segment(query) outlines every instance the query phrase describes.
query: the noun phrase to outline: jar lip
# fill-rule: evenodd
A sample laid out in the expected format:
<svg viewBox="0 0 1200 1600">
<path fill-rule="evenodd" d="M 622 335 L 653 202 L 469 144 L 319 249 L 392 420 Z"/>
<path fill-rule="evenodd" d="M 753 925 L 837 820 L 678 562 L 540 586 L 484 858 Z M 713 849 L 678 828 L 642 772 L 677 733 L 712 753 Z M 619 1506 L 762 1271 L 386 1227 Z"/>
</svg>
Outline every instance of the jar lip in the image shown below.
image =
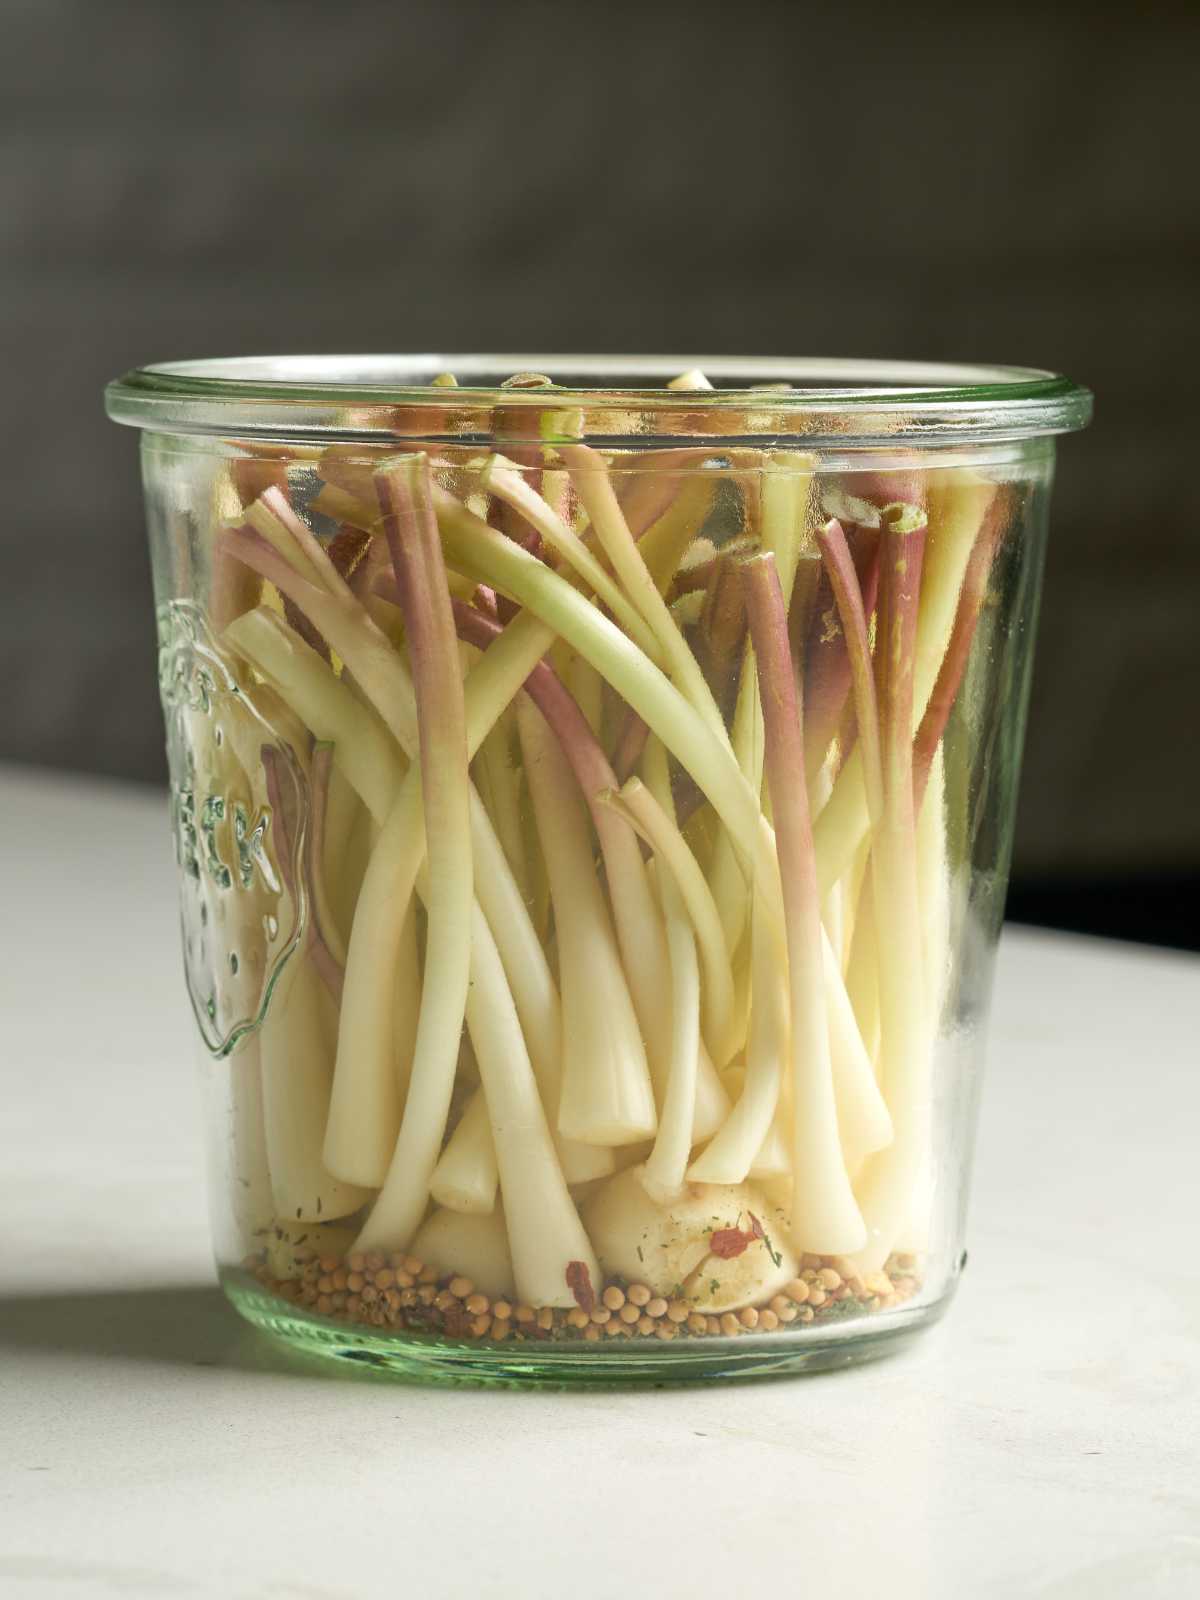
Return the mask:
<svg viewBox="0 0 1200 1600">
<path fill-rule="evenodd" d="M 842 448 L 1012 440 L 1075 431 L 1087 425 L 1093 408 L 1091 392 L 1048 370 L 1008 366 L 821 358 L 431 354 L 423 355 L 283 355 L 178 361 L 138 367 L 107 386 L 107 414 L 117 422 L 165 432 L 322 439 L 415 438 L 476 443 L 508 438 L 652 444 L 684 440 L 835 442 Z M 669 388 L 670 378 L 699 368 L 714 385 L 710 389 Z M 432 380 L 447 372 L 457 375 L 457 386 L 439 386 Z M 548 376 L 550 385 L 510 381 Z"/>
</svg>

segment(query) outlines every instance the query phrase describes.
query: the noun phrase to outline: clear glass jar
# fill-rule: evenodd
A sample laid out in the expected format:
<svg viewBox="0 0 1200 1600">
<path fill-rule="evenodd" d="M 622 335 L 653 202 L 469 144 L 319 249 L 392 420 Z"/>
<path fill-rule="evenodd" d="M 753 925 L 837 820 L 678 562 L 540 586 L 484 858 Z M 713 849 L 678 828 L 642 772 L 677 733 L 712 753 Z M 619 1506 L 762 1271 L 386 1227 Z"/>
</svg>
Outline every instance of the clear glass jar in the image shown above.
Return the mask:
<svg viewBox="0 0 1200 1600">
<path fill-rule="evenodd" d="M 407 1374 L 500 1381 L 602 1382 L 761 1375 L 846 1364 L 894 1346 L 942 1313 L 958 1279 L 993 953 L 1002 917 L 1055 436 L 1085 425 L 1091 397 L 1062 378 L 1022 370 L 720 359 L 679 375 L 665 359 L 376 357 L 195 362 L 135 371 L 108 389 L 110 415 L 141 428 L 188 987 L 195 1014 L 207 1108 L 216 1255 L 227 1294 L 248 1319 L 295 1344 Z"/>
</svg>

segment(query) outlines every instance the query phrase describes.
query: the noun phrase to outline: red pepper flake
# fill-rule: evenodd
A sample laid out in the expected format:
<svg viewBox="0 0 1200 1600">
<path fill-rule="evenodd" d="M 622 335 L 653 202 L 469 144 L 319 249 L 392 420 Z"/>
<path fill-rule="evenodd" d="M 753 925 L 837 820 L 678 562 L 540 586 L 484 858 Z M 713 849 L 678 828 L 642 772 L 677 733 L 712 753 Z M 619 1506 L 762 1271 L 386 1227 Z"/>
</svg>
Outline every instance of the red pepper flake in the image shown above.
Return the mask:
<svg viewBox="0 0 1200 1600">
<path fill-rule="evenodd" d="M 735 1258 L 744 1252 L 755 1238 L 755 1233 L 734 1228 L 723 1228 L 713 1232 L 710 1239 L 709 1246 L 711 1253 L 723 1259 Z"/>
<path fill-rule="evenodd" d="M 566 1266 L 565 1279 L 580 1309 L 585 1313 L 590 1314 L 596 1305 L 595 1296 L 586 1262 L 572 1261 Z"/>
</svg>

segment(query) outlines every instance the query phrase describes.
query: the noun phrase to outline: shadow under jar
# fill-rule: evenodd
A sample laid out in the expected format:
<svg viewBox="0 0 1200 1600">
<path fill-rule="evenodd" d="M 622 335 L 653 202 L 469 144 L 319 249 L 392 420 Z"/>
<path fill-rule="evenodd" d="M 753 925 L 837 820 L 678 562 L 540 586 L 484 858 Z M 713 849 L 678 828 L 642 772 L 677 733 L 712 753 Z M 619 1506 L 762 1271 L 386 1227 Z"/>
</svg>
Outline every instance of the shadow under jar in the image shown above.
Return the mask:
<svg viewBox="0 0 1200 1600">
<path fill-rule="evenodd" d="M 188 362 L 136 370 L 108 389 L 110 415 L 141 428 L 188 984 L 199 1033 L 217 1259 L 228 1296 L 249 1320 L 297 1345 L 404 1374 L 501 1382 L 618 1382 L 764 1375 L 847 1364 L 895 1346 L 945 1309 L 958 1277 L 992 960 L 1003 908 L 1055 436 L 1085 425 L 1091 397 L 1064 379 L 1028 370 L 716 359 L 701 372 L 646 358 L 312 358 Z"/>
</svg>

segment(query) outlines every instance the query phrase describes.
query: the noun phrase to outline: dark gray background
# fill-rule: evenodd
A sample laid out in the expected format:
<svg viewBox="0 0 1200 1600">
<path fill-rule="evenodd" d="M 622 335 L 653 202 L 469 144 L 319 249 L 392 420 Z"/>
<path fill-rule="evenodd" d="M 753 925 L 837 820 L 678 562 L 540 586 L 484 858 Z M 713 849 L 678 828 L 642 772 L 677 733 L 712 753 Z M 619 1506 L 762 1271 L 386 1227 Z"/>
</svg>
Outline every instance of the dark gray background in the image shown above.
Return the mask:
<svg viewBox="0 0 1200 1600">
<path fill-rule="evenodd" d="M 163 769 L 134 437 L 102 419 L 102 382 L 145 359 L 287 350 L 595 348 L 982 359 L 1056 367 L 1096 389 L 1096 426 L 1063 446 L 1016 858 L 1015 908 L 1027 915 L 1194 943 L 1200 863 L 1200 567 L 1194 465 L 1200 444 L 1200 235 L 1195 169 L 1200 7 L 1117 12 L 1040 7 L 811 9 L 797 4 L 658 5 L 142 4 L 129 0 L 0 3 L 0 309 L 5 367 L 0 393 L 8 471 L 0 548 L 0 758 L 157 780 Z"/>
</svg>

